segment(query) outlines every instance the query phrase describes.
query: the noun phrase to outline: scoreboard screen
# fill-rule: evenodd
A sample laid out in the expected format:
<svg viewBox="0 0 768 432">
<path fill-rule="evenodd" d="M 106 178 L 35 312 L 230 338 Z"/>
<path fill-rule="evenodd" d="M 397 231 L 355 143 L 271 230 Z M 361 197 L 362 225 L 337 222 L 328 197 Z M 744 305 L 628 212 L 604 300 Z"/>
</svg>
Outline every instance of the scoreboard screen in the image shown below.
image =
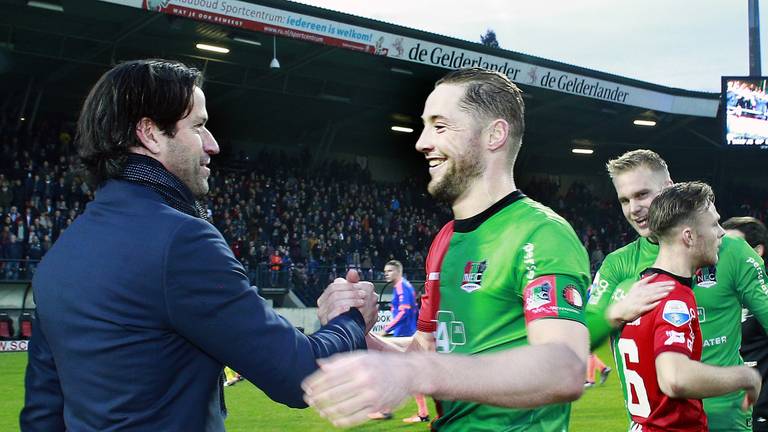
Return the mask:
<svg viewBox="0 0 768 432">
<path fill-rule="evenodd" d="M 768 85 L 768 77 L 722 77 L 722 91 L 721 112 L 724 124 L 723 131 L 725 145 L 729 147 L 756 148 L 768 149 L 768 96 L 766 92 Z"/>
</svg>

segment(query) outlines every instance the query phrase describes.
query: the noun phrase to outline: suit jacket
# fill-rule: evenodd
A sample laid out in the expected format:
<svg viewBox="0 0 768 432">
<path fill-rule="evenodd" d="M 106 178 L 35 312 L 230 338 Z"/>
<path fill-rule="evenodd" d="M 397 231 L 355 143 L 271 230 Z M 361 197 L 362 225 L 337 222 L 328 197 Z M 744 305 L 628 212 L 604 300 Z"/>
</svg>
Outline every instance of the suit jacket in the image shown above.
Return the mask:
<svg viewBox="0 0 768 432">
<path fill-rule="evenodd" d="M 223 430 L 224 415 L 219 401 L 220 375 L 225 363 L 263 390 L 273 400 L 294 407 L 305 407 L 299 382 L 317 368 L 315 359 L 341 351 L 364 347 L 364 320 L 356 309 L 338 317 L 312 336 L 305 336 L 269 307 L 250 285 L 247 276 L 218 231 L 210 223 L 175 210 L 149 188 L 128 181 L 110 180 L 45 256 L 34 277 L 33 287 L 37 310 L 28 355 L 25 406 L 21 414 L 22 431 L 202 431 Z"/>
</svg>

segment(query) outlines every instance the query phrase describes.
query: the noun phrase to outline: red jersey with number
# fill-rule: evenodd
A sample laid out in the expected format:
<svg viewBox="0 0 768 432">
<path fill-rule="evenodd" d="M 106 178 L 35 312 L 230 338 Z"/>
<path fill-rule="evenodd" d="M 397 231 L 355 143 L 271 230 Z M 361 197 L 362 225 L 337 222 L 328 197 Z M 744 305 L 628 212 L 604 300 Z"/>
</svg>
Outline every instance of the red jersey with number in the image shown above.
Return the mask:
<svg viewBox="0 0 768 432">
<path fill-rule="evenodd" d="M 621 372 L 626 405 L 633 422 L 630 431 L 642 432 L 708 431 L 707 422 L 701 400 L 672 398 L 663 393 L 659 388 L 655 363 L 656 357 L 665 352 L 674 352 L 682 354 L 696 361 L 700 361 L 702 352 L 702 339 L 696 304 L 691 285 L 691 279 L 677 276 L 659 269 L 652 268 L 643 273 L 643 278 L 658 274 L 653 282 L 672 281 L 676 283 L 670 294 L 653 309 L 634 321 L 624 326 L 618 339 L 613 341 L 615 357 Z"/>
</svg>

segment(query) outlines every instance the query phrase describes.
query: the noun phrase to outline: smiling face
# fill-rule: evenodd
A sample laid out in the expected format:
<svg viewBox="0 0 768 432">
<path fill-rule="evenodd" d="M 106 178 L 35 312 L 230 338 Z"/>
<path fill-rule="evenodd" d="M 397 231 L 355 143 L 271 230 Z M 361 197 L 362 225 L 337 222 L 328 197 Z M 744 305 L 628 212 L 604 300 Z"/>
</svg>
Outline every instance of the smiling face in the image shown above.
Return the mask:
<svg viewBox="0 0 768 432">
<path fill-rule="evenodd" d="M 471 114 L 460 109 L 459 103 L 466 90 L 465 85 L 441 84 L 434 89 L 427 99 L 422 116 L 424 128 L 415 146 L 418 151 L 424 154 L 429 166 L 431 180 L 428 185 L 428 192 L 435 198 L 452 204 L 470 190 L 481 176 L 485 168 L 480 141 L 482 130 L 477 121 Z"/>
<path fill-rule="evenodd" d="M 179 178 L 197 198 L 203 196 L 209 191 L 208 178 L 211 170 L 206 166 L 210 163 L 211 155 L 219 154 L 219 146 L 211 133 L 205 126 L 208 116 L 205 104 L 205 97 L 203 92 L 199 87 L 195 87 L 194 91 L 192 108 L 189 114 L 176 123 L 176 133 L 172 139 L 163 133 L 165 144 L 164 149 L 158 158 L 168 170 Z"/>
<path fill-rule="evenodd" d="M 613 183 L 625 218 L 641 237 L 647 237 L 651 234 L 648 224 L 648 210 L 652 202 L 661 192 L 665 188 L 673 184 L 664 172 L 655 172 L 645 166 L 641 166 L 618 174 L 613 177 Z"/>
</svg>

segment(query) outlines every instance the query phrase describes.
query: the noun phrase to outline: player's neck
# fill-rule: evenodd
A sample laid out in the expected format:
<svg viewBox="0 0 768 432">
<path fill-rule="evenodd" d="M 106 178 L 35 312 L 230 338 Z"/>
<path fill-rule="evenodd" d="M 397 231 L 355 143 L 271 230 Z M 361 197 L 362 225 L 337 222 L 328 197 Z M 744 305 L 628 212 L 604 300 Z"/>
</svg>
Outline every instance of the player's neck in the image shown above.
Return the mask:
<svg viewBox="0 0 768 432">
<path fill-rule="evenodd" d="M 657 258 L 653 265 L 653 267 L 661 269 L 678 276 L 685 277 L 692 277 L 696 269 L 691 258 L 688 253 L 684 250 L 666 245 L 661 245 Z"/>
<path fill-rule="evenodd" d="M 517 189 L 511 172 L 507 175 L 499 176 L 495 178 L 487 171 L 483 176 L 477 179 L 451 206 L 455 219 L 466 219 L 474 216 L 482 212 L 497 202 Z"/>
</svg>

